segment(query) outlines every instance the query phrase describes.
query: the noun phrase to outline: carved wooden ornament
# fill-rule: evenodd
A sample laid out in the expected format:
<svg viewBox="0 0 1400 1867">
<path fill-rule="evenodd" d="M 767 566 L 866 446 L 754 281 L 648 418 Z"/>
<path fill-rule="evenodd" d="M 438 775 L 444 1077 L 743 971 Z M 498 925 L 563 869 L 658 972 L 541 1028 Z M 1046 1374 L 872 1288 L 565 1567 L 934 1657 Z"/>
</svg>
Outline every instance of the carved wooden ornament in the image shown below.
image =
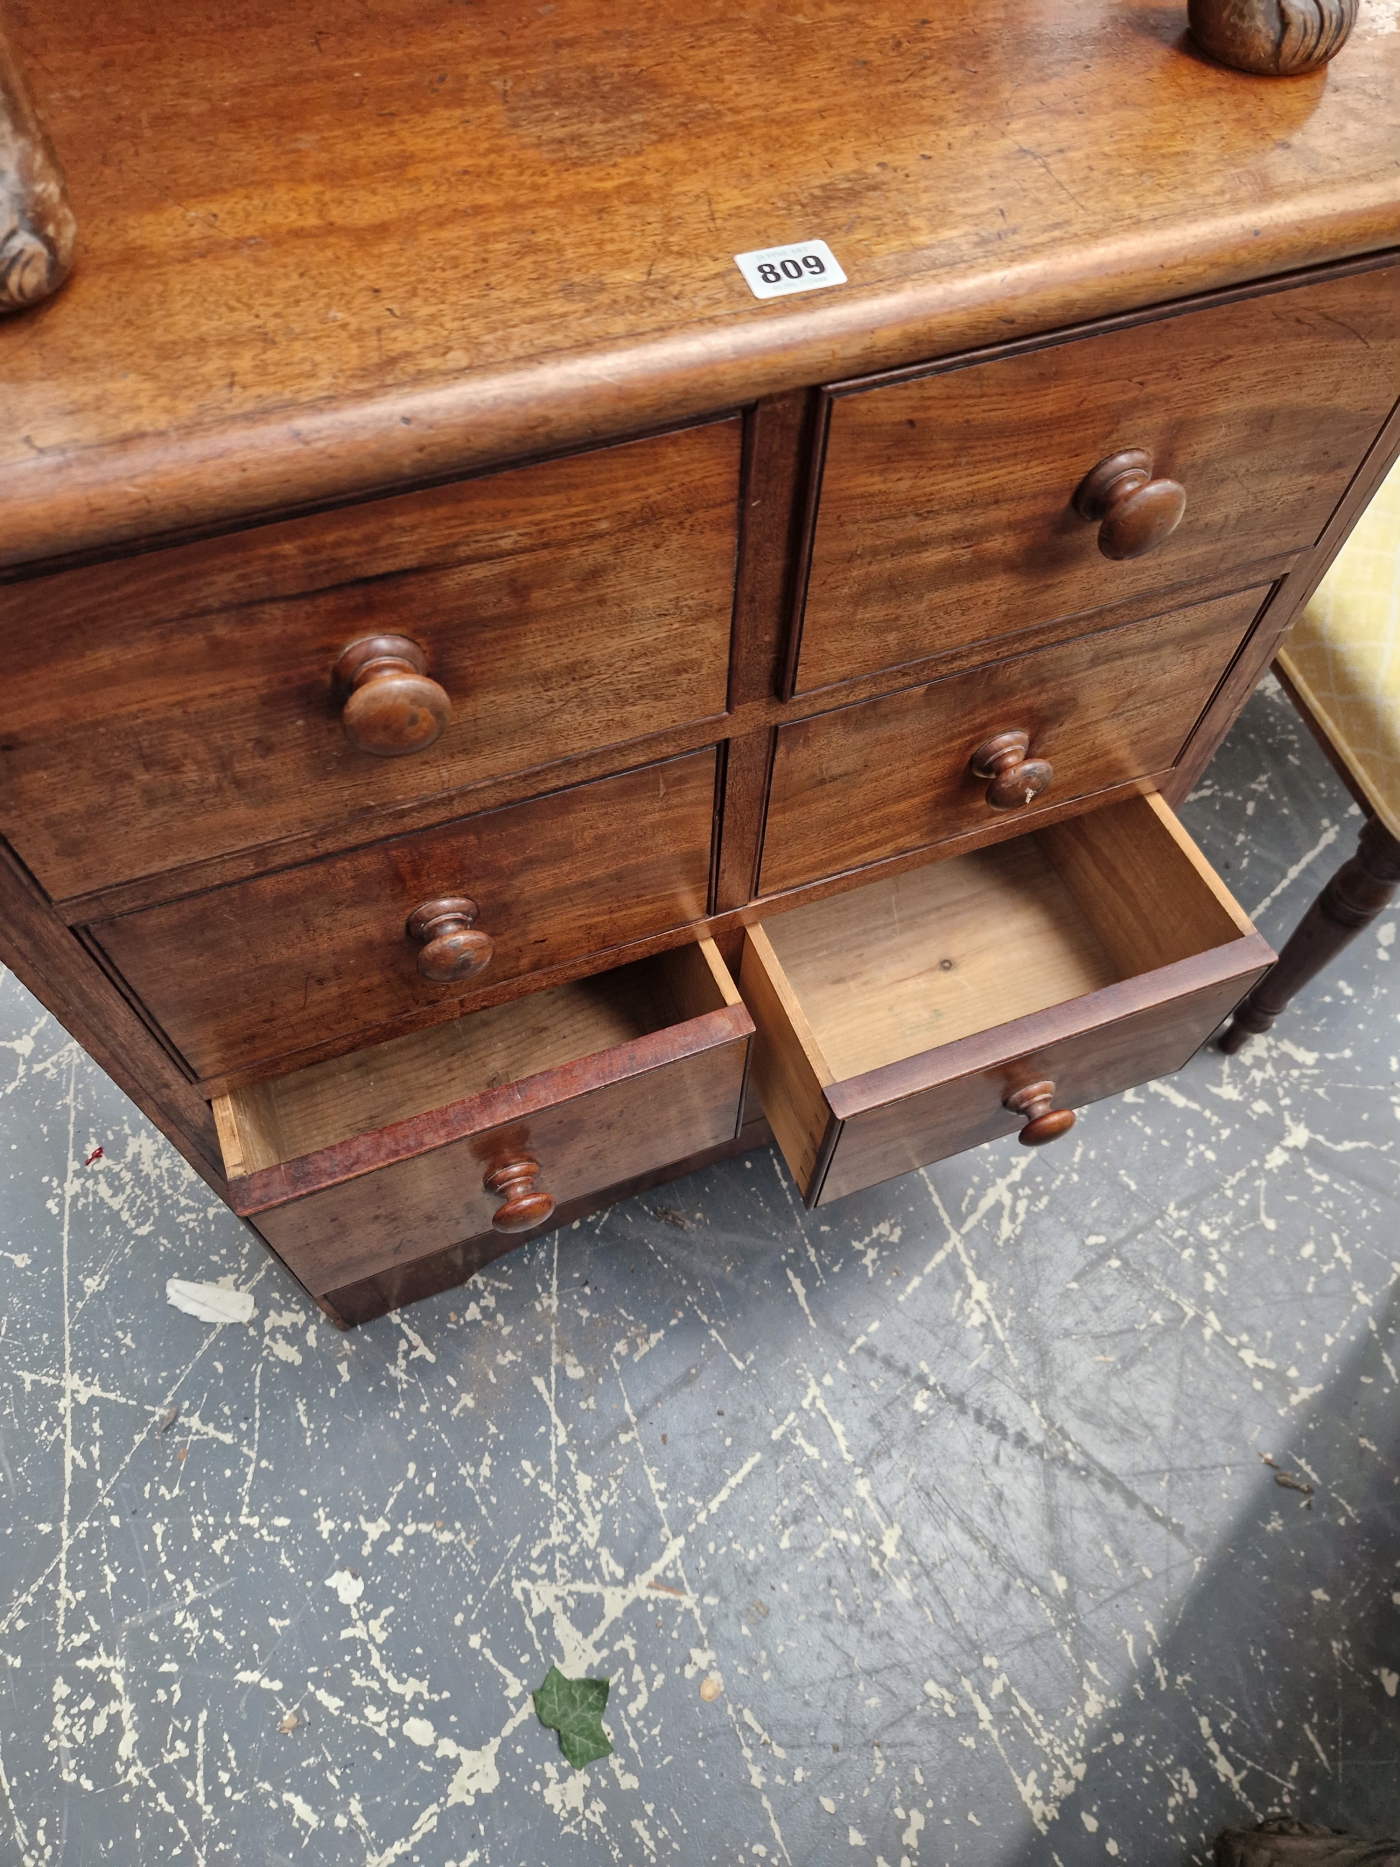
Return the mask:
<svg viewBox="0 0 1400 1867">
<path fill-rule="evenodd" d="M 1220 62 L 1252 73 L 1281 76 L 1300 75 L 1325 64 L 1341 49 L 1356 22 L 1359 0 L 1189 0 L 1189 30 L 1198 46 Z"/>
<path fill-rule="evenodd" d="M 21 78 L 16 61 L 0 27 L 0 314 L 25 309 L 53 293 L 68 275 L 72 261 L 77 228 L 65 192 L 62 174 Z"/>
</svg>

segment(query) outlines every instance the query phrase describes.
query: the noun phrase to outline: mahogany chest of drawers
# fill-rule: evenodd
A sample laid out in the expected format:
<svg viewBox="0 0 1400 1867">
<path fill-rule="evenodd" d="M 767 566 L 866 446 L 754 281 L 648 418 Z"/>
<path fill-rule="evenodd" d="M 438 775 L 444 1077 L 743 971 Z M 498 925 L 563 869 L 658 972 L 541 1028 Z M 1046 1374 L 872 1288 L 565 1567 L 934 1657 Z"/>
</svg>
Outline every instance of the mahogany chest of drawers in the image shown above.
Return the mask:
<svg viewBox="0 0 1400 1867">
<path fill-rule="evenodd" d="M 304 10 L 199 0 L 169 29 L 149 0 L 121 0 L 99 18 L 61 0 L 15 34 L 69 177 L 83 256 L 62 294 L 1 326 L 0 953 L 340 1323 L 460 1280 L 520 1239 L 771 1134 L 812 1206 L 1005 1133 L 1053 1140 L 1076 1108 L 1182 1065 L 1273 957 L 1172 816 L 1400 446 L 1400 36 L 1362 27 L 1331 69 L 1286 82 L 1244 77 L 1191 53 L 1172 11 L 1133 0 L 1011 0 L 994 18 L 967 0 L 925 20 L 886 5 L 615 18 L 588 0 L 486 14 L 437 0 Z M 815 238 L 830 243 L 847 283 L 756 300 L 733 256 Z"/>
</svg>

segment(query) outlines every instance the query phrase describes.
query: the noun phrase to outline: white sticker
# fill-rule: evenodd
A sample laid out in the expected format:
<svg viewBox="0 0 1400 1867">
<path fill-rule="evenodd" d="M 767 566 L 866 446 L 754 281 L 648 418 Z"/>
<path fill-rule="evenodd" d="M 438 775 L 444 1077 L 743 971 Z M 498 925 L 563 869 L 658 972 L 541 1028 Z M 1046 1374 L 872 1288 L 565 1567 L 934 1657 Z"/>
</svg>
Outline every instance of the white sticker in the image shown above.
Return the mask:
<svg viewBox="0 0 1400 1867">
<path fill-rule="evenodd" d="M 821 240 L 810 240 L 735 255 L 735 261 L 755 297 L 765 299 L 847 283 L 847 277 L 827 244 Z"/>
</svg>

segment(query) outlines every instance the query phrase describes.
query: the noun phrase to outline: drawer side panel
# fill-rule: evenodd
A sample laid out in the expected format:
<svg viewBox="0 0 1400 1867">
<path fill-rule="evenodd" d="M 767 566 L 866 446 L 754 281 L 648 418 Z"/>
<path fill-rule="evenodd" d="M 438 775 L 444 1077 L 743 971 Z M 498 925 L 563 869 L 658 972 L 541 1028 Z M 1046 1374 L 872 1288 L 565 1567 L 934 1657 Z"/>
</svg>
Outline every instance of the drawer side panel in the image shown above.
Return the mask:
<svg viewBox="0 0 1400 1867">
<path fill-rule="evenodd" d="M 818 1182 L 836 1136 L 837 1126 L 824 1091 L 831 1075 L 818 1061 L 820 1054 L 763 927 L 753 927 L 746 934 L 740 974 L 740 989 L 756 1028 L 753 1067 L 753 1090 L 804 1199 Z"/>
</svg>

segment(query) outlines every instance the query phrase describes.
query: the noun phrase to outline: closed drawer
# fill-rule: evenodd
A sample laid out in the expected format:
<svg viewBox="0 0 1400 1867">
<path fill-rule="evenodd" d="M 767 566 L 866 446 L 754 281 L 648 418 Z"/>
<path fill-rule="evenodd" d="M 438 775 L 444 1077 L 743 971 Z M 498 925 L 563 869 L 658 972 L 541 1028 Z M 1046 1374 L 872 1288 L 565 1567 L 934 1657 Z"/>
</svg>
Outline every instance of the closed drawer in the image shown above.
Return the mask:
<svg viewBox="0 0 1400 1867">
<path fill-rule="evenodd" d="M 706 911 L 715 788 L 715 752 L 707 750 L 96 924 L 88 931 L 198 1077 L 207 1081 L 242 1071 L 414 1014 L 419 1023 L 453 1015 L 466 996 L 504 981 L 699 919 Z M 457 914 L 426 915 L 409 931 L 416 910 L 453 902 L 471 904 Z"/>
<path fill-rule="evenodd" d="M 1313 545 L 1395 399 L 1400 367 L 1398 274 L 1390 268 L 1326 281 L 1059 343 L 1014 356 L 833 389 L 795 680 L 799 692 L 1016 633 L 1033 626 L 1268 560 Z M 1095 465 L 1129 448 L 1148 455 L 1152 481 L 1173 481 L 1185 491 L 1185 513 L 1175 530 L 1140 557 L 1113 562 L 1100 550 L 1097 525 L 1078 516 L 1073 496 Z M 1145 518 L 1141 504 L 1129 537 L 1119 516 L 1117 542 L 1142 543 Z"/>
<path fill-rule="evenodd" d="M 67 898 L 213 856 L 342 825 L 341 844 L 363 839 L 365 813 L 427 799 L 725 711 L 737 532 L 740 423 L 732 419 L 579 456 L 0 589 L 0 688 L 6 696 L 0 747 L 0 829 L 54 899 Z M 351 720 L 362 740 L 384 731 L 395 744 L 420 740 L 438 723 L 424 702 L 447 709 L 438 737 L 405 755 L 376 755 L 352 743 L 343 721 L 349 689 L 333 672 L 350 644 L 396 634 L 420 655 L 425 674 L 386 663 L 366 671 Z"/>
<path fill-rule="evenodd" d="M 1072 1124 L 1069 1110 L 1179 1068 L 1273 961 L 1271 954 L 1159 797 L 1136 797 L 994 847 L 953 858 L 770 919 L 747 933 L 740 988 L 758 1029 L 752 1074 L 761 1104 L 808 1206 L 819 1205 L 1019 1128 L 1025 1140 L 1050 1139 Z"/>
<path fill-rule="evenodd" d="M 994 825 L 1132 780 L 1170 768 L 1268 593 L 1262 588 L 1223 598 L 785 726 L 778 732 L 760 876 L 760 892 L 769 894 Z M 1008 811 L 989 802 L 990 780 L 976 756 L 991 740 L 1016 730 L 1026 734 L 1025 760 L 1036 762 L 1032 800 Z"/>
<path fill-rule="evenodd" d="M 303 1283 L 318 1296 L 468 1241 L 463 1274 L 549 1224 L 554 1208 L 729 1140 L 737 1134 L 752 1023 L 712 942 L 703 942 L 384 1043 L 217 1099 L 214 1108 L 234 1209 L 251 1220 Z"/>
</svg>

